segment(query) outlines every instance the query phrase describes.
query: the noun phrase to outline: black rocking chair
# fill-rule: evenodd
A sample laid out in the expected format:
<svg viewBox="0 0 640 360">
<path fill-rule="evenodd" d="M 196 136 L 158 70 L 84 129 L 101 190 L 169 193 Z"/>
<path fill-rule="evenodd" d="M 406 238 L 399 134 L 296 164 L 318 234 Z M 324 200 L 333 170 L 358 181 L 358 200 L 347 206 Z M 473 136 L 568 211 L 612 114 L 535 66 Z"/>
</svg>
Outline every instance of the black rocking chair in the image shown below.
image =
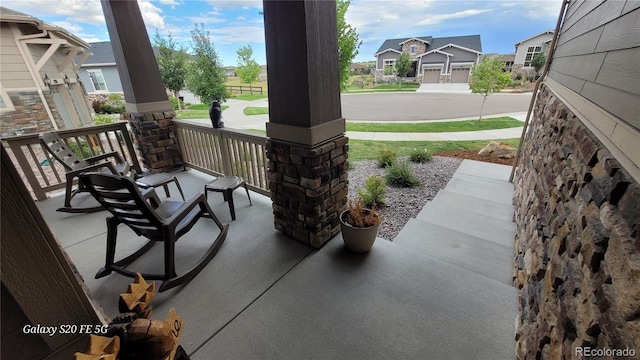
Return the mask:
<svg viewBox="0 0 640 360">
<path fill-rule="evenodd" d="M 107 218 L 107 249 L 105 266 L 98 271 L 96 278 L 108 275 L 113 271 L 129 277 L 135 277 L 136 272 L 123 269 L 148 250 L 158 241 L 164 242 L 164 274 L 141 274 L 145 279 L 164 280 L 158 289 L 161 292 L 190 281 L 204 268 L 215 255 L 226 238 L 229 226 L 220 222 L 209 206 L 203 193 L 187 201 L 160 201 L 154 189 L 150 188 L 141 192 L 132 179 L 128 177 L 103 173 L 85 173 L 80 176 L 80 182 L 112 216 Z M 220 230 L 212 244 L 193 268 L 181 276 L 176 276 L 174 254 L 176 241 L 190 230 L 202 216 L 212 219 Z M 114 261 L 116 246 L 117 231 L 119 224 L 125 224 L 139 236 L 145 236 L 149 241 L 134 253 L 118 261 Z"/>
<path fill-rule="evenodd" d="M 39 135 L 40 141 L 43 148 L 49 152 L 65 169 L 66 187 L 64 206 L 56 210 L 63 212 L 76 213 L 89 213 L 103 210 L 102 206 L 88 207 L 73 207 L 70 202 L 74 196 L 87 190 L 81 184 L 73 191 L 73 181 L 81 174 L 85 172 L 98 171 L 108 172 L 115 174 L 123 175 L 129 173 L 129 164 L 121 158 L 120 154 L 116 152 L 111 152 L 87 158 L 81 158 L 75 154 L 56 132 L 46 132 Z M 115 164 L 109 161 L 102 162 L 109 159 L 115 160 Z"/>
</svg>

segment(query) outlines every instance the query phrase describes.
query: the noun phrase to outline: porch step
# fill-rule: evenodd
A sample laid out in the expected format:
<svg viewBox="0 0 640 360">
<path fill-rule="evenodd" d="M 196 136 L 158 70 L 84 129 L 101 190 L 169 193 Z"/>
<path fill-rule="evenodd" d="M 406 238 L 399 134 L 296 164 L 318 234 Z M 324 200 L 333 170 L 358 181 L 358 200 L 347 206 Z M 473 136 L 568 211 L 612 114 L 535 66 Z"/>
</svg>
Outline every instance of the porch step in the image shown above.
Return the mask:
<svg viewBox="0 0 640 360">
<path fill-rule="evenodd" d="M 445 188 L 439 191 L 432 201 L 434 203 L 443 203 L 449 206 L 475 213 L 491 217 L 499 220 L 508 221 L 512 221 L 513 217 L 513 206 L 495 201 L 466 195 Z"/>
<path fill-rule="evenodd" d="M 504 181 L 508 181 L 512 168 L 511 166 L 470 160 L 464 160 L 460 165 L 456 171 L 456 175 L 464 174 L 468 175 L 472 175 L 484 178 Z"/>
<path fill-rule="evenodd" d="M 507 181 L 511 168 L 507 166 L 464 160 L 459 167 L 445 188 L 439 192 L 433 200 L 428 202 L 416 217 L 408 222 L 394 239 L 394 243 L 412 250 L 419 254 L 433 257 L 509 286 L 512 286 L 513 247 L 515 232 L 515 226 L 512 221 L 513 215 L 512 198 L 514 186 Z"/>
<path fill-rule="evenodd" d="M 512 204 L 513 189 L 513 185 L 507 181 L 476 175 L 472 175 L 465 173 L 458 173 L 456 172 L 447 185 L 446 188 L 450 191 L 458 193 L 505 204 Z"/>
<path fill-rule="evenodd" d="M 394 243 L 415 250 L 418 254 L 428 255 L 451 264 L 456 265 L 473 272 L 498 281 L 511 287 L 512 283 L 513 246 L 508 246 L 453 230 L 436 224 L 416 219 L 411 219 L 394 239 Z"/>
<path fill-rule="evenodd" d="M 515 225 L 509 220 L 503 220 L 497 219 L 491 216 L 481 214 L 449 205 L 441 201 L 435 202 L 428 202 L 417 216 L 416 219 L 433 224 L 459 232 L 486 240 L 494 242 L 500 245 L 513 247 L 513 241 L 515 234 Z"/>
</svg>

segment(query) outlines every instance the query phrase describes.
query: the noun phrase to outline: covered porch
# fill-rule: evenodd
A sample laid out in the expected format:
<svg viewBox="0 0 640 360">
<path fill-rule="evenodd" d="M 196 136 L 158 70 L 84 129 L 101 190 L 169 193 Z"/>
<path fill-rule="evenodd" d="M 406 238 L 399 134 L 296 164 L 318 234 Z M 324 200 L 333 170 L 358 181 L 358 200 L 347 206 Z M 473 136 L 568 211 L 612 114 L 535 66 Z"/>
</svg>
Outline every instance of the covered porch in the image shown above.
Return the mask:
<svg viewBox="0 0 640 360">
<path fill-rule="evenodd" d="M 318 250 L 293 240 L 274 228 L 271 199 L 252 190 L 252 207 L 243 191 L 234 192 L 237 220 L 232 222 L 228 207 L 220 194 L 210 194 L 209 203 L 222 222 L 230 225 L 228 237 L 215 258 L 188 284 L 155 295 L 152 302 L 154 319 L 164 319 L 173 306 L 186 323 L 181 343 L 192 359 L 259 359 L 350 358 L 373 359 L 406 358 L 461 359 L 507 359 L 512 357 L 514 345 L 512 330 L 515 310 L 515 289 L 446 261 L 421 253 L 401 244 L 379 239 L 369 254 L 355 254 L 345 250 L 339 234 Z M 94 275 L 104 262 L 106 238 L 106 211 L 89 214 L 67 214 L 54 211 L 63 201 L 61 195 L 36 203 L 48 225 L 83 279 L 92 299 L 110 319 L 118 314 L 118 299 L 132 279 L 114 273 L 104 278 L 94 280 Z M 207 221 L 203 221 L 176 243 L 177 268 L 192 266 L 215 236 L 215 227 Z M 187 198 L 203 190 L 203 185 L 214 177 L 196 170 L 173 172 L 180 182 Z M 142 271 L 162 270 L 162 245 L 158 245 L 128 268 Z M 118 254 L 126 254 L 143 244 L 132 231 L 122 228 L 120 232 Z M 176 190 L 170 185 L 172 199 L 180 199 Z"/>
</svg>

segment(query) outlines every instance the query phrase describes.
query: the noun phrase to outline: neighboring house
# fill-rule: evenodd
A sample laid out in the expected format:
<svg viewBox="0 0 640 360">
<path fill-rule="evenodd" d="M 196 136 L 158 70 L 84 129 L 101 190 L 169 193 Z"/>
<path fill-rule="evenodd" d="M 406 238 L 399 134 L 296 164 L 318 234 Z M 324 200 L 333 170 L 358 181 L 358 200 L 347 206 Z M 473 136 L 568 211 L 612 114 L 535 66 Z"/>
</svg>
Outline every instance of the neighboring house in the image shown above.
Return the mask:
<svg viewBox="0 0 640 360">
<path fill-rule="evenodd" d="M 78 79 L 79 66 L 91 55 L 87 50 L 90 45 L 63 29 L 23 13 L 0 7 L 0 95 L 0 132 L 3 137 L 18 134 L 82 127 L 92 122 L 89 108 L 82 86 Z"/>
<path fill-rule="evenodd" d="M 515 58 L 515 54 L 501 54 L 494 53 L 490 54 L 484 54 L 481 59 L 481 62 L 484 57 L 492 58 L 496 58 L 504 63 L 505 65 L 503 69 L 506 72 L 511 72 L 513 68 Z"/>
<path fill-rule="evenodd" d="M 531 65 L 531 61 L 536 54 L 541 53 L 547 54 L 552 39 L 554 35 L 554 31 L 548 30 L 515 43 L 515 57 L 513 65 L 513 72 L 520 72 L 533 69 Z"/>
<path fill-rule="evenodd" d="M 85 85 L 86 90 L 89 95 L 100 94 L 123 93 L 121 82 L 118 73 L 111 43 L 107 42 L 102 42 L 90 43 L 90 51 L 94 54 L 91 58 L 84 62 L 79 73 L 80 78 Z"/>
<path fill-rule="evenodd" d="M 401 53 L 409 53 L 413 62 L 413 67 L 407 78 L 413 79 L 419 83 L 468 83 L 472 65 L 478 63 L 482 50 L 480 35 L 465 36 L 434 38 L 429 36 L 393 39 L 388 39 L 383 43 L 375 54 L 376 59 L 376 70 L 375 75 L 377 81 L 389 76 L 395 69 L 395 62 Z"/>
<path fill-rule="evenodd" d="M 85 86 L 90 99 L 99 95 L 116 93 L 123 94 L 123 90 L 116 64 L 111 42 L 107 41 L 103 42 L 88 43 L 91 46 L 90 51 L 94 54 L 82 66 L 79 74 L 81 79 Z M 193 93 L 184 90 L 180 92 L 180 96 L 185 102 L 192 103 L 198 103 L 200 102 Z"/>
</svg>

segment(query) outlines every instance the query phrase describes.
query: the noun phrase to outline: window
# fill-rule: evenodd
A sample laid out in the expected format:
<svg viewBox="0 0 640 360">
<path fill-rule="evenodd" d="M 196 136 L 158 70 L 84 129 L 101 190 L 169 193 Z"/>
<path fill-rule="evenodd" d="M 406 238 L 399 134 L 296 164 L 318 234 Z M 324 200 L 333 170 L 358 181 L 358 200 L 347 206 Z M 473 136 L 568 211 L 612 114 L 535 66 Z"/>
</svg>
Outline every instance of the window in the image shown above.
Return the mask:
<svg viewBox="0 0 640 360">
<path fill-rule="evenodd" d="M 395 70 L 395 59 L 384 59 L 383 62 L 384 75 L 393 75 L 393 73 Z"/>
<path fill-rule="evenodd" d="M 527 67 L 531 66 L 531 61 L 536 54 L 541 52 L 543 47 L 539 46 L 534 46 L 536 47 L 530 46 L 532 47 L 528 47 L 527 52 L 525 57 L 524 66 Z"/>
<path fill-rule="evenodd" d="M 88 70 L 88 73 L 92 83 L 93 87 L 96 92 L 103 92 L 107 91 L 107 89 L 102 70 L 97 69 L 99 70 Z"/>
<path fill-rule="evenodd" d="M 410 48 L 410 54 L 415 54 L 416 49 L 416 45 L 411 45 Z"/>
</svg>

